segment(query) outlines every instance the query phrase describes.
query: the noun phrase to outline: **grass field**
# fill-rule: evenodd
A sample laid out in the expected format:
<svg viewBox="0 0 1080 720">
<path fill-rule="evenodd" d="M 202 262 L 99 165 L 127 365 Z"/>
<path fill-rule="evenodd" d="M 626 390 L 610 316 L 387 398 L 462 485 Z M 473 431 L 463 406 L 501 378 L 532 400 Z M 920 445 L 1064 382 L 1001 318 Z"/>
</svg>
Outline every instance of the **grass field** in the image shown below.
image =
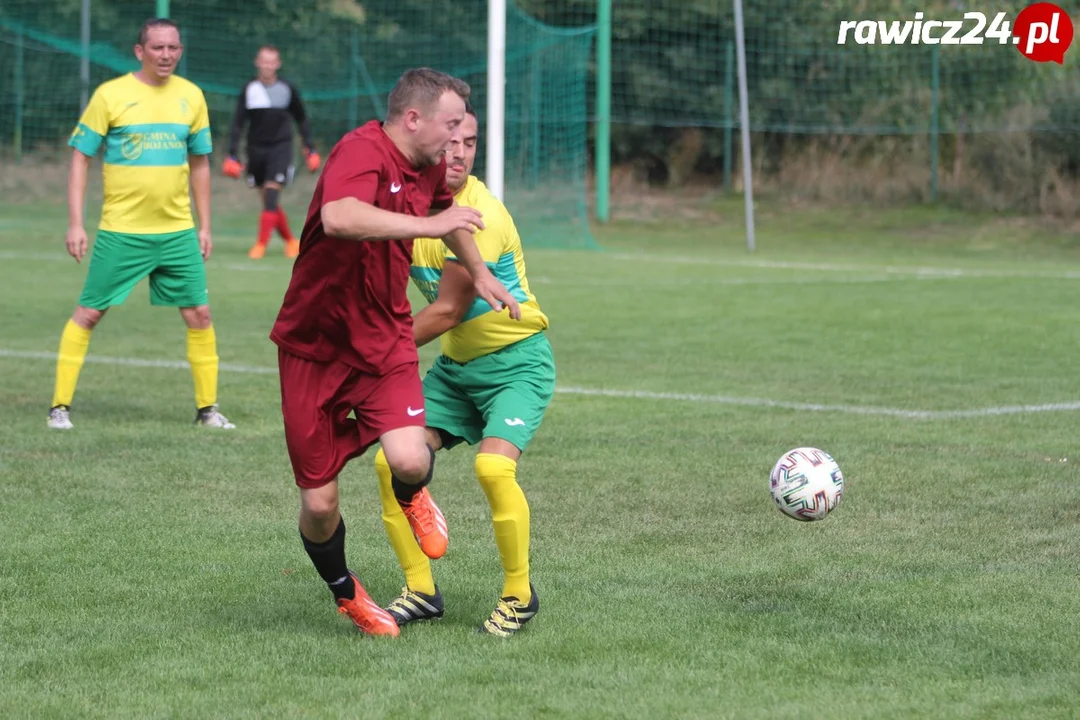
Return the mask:
<svg viewBox="0 0 1080 720">
<path fill-rule="evenodd" d="M 745 252 L 740 201 L 706 201 L 706 218 L 679 223 L 617 222 L 596 232 L 605 252 L 529 251 L 531 282 L 551 320 L 561 388 L 520 470 L 533 518 L 532 569 L 542 611 L 521 635 L 507 642 L 472 632 L 492 608 L 502 581 L 486 507 L 465 448 L 440 456 L 433 491 L 450 521 L 451 549 L 434 567 L 448 606 L 440 624 L 407 628 L 396 641 L 363 639 L 339 616 L 301 547 L 296 529 L 296 498 L 282 437 L 274 348 L 266 338 L 290 272 L 278 240 L 261 264 L 246 260 L 256 200 L 243 194 L 221 205 L 209 275 L 221 360 L 221 408 L 239 427 L 231 433 L 197 431 L 181 321 L 174 311 L 148 307 L 145 283 L 96 330 L 74 405 L 72 433 L 46 431 L 56 343 L 86 272 L 63 254 L 64 209 L 39 198 L 0 207 L 3 325 L 0 334 L 0 395 L 7 419 L 0 454 L 0 703 L 4 717 L 721 718 L 1076 718 L 1080 694 L 1080 475 L 1080 375 L 1080 235 L 935 209 L 885 212 L 790 209 L 766 199 L 759 204 L 757 253 Z M 822 447 L 837 457 L 849 484 L 844 503 L 824 523 L 800 524 L 777 513 L 767 493 L 767 473 L 784 450 L 803 445 Z M 350 560 L 377 601 L 390 601 L 403 582 L 383 532 L 370 454 L 349 466 L 342 481 Z M 306 197 L 291 190 L 286 198 L 296 224 Z"/>
</svg>

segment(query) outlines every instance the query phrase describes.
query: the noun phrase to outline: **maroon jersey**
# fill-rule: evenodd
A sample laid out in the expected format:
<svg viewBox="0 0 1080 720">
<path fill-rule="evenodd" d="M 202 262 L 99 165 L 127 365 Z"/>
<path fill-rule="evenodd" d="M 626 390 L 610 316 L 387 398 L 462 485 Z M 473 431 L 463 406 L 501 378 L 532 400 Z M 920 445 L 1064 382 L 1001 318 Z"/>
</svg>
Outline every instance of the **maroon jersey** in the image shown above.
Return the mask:
<svg viewBox="0 0 1080 720">
<path fill-rule="evenodd" d="M 282 349 L 300 357 L 320 362 L 338 360 L 367 373 L 380 375 L 403 363 L 418 361 L 407 291 L 412 255 L 413 237 L 387 241 L 358 241 L 327 236 L 320 218 L 323 205 L 349 196 L 387 211 L 425 217 L 431 208 L 443 209 L 451 205 L 454 197 L 445 182 L 445 163 L 416 170 L 385 133 L 379 121 L 373 120 L 345 135 L 331 151 L 316 186 L 301 237 L 301 247 L 282 306 L 269 338 Z"/>
</svg>

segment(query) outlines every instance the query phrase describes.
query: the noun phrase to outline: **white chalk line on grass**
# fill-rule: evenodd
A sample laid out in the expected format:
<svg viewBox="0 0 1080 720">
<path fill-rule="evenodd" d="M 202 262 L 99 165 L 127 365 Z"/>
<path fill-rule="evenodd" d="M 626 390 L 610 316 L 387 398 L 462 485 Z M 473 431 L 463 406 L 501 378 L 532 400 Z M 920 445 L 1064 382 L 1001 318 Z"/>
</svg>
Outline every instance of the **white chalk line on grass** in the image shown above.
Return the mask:
<svg viewBox="0 0 1080 720">
<path fill-rule="evenodd" d="M 224 269 L 238 271 L 271 272 L 277 272 L 286 273 L 291 269 L 291 265 L 253 264 L 227 263 L 217 263 L 212 256 L 207 268 L 212 269 Z M 12 251 L 0 251 L 0 260 L 17 260 L 51 262 L 75 262 L 71 256 L 52 253 L 39 253 Z M 89 256 L 83 259 L 82 265 L 86 265 L 89 261 Z"/>
<path fill-rule="evenodd" d="M 862 273 L 853 277 L 747 278 L 691 278 L 685 277 L 638 279 L 596 278 L 536 276 L 530 280 L 537 284 L 583 287 L 598 286 L 629 286 L 740 285 L 848 284 L 883 283 L 915 280 L 998 279 L 1056 279 L 1071 280 L 1080 279 L 1080 271 L 1019 271 L 964 268 L 887 266 L 865 266 L 819 263 L 642 255 L 613 253 L 600 256 L 618 260 L 625 260 L 767 269 L 847 273 Z M 290 271 L 292 265 L 278 265 L 266 263 L 217 263 L 212 258 L 207 269 L 246 272 L 274 272 L 284 274 Z M 72 262 L 70 256 L 53 253 L 39 253 L 15 251 L 0 251 L 0 260 L 14 260 L 56 262 Z"/>
<path fill-rule="evenodd" d="M 621 253 L 610 253 L 602 256 L 616 260 L 661 263 L 746 267 L 764 269 L 785 269 L 830 272 L 879 273 L 927 277 L 956 278 L 1025 278 L 1080 279 L 1080 269 L 1073 271 L 1034 270 L 1030 271 L 998 270 L 989 269 L 922 266 L 872 265 L 854 265 L 792 261 L 748 260 L 686 256 Z"/>
<path fill-rule="evenodd" d="M 805 403 L 756 398 L 687 393 L 659 392 L 560 386 L 554 391 L 558 394 L 584 396 L 716 404 L 870 416 L 887 416 L 914 419 L 953 419 L 1080 410 L 1080 401 L 1044 404 L 1017 405 L 979 408 L 966 410 L 917 410 L 897 408 L 835 404 Z M 185 361 L 120 357 L 88 356 L 85 362 L 121 366 L 187 370 L 191 366 Z M 56 353 L 0 349 L 0 358 L 56 361 Z M 277 375 L 277 368 L 222 363 L 219 367 L 220 371 L 246 374 Z"/>
</svg>

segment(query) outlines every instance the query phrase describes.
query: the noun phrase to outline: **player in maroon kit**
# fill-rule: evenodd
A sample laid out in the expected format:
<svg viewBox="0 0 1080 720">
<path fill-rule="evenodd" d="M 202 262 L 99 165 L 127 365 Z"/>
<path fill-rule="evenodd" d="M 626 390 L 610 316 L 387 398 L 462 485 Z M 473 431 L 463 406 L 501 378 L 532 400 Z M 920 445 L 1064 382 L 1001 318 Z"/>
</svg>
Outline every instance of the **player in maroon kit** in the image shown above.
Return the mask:
<svg viewBox="0 0 1080 720">
<path fill-rule="evenodd" d="M 392 616 L 373 602 L 346 563 L 344 523 L 339 511 L 337 477 L 348 461 L 379 441 L 393 473 L 393 489 L 424 553 L 433 558 L 441 557 L 447 546 L 446 522 L 425 488 L 432 476 L 434 452 L 425 442 L 424 402 L 407 291 L 414 237 L 441 237 L 472 277 L 478 297 L 520 319 L 518 303 L 486 267 L 471 233 L 484 227 L 479 211 L 457 205 L 445 181 L 444 153 L 460 130 L 470 89 L 465 82 L 422 67 L 404 72 L 389 97 L 386 122 L 373 120 L 345 135 L 331 151 L 313 194 L 291 280 L 270 338 L 277 344 L 285 437 L 301 500 L 299 528 L 305 550 L 337 601 L 338 609 L 368 634 L 397 636 L 398 627 Z"/>
</svg>

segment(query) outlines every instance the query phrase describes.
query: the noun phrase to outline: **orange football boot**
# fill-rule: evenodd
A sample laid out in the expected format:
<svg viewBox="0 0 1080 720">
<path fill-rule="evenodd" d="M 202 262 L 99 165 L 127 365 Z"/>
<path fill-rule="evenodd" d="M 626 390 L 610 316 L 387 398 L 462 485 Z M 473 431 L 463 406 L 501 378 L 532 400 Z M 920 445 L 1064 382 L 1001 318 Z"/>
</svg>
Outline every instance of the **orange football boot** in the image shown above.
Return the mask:
<svg viewBox="0 0 1080 720">
<path fill-rule="evenodd" d="M 354 583 L 354 599 L 338 599 L 337 604 L 339 614 L 347 615 L 360 630 L 369 635 L 397 637 L 400 632 L 398 625 L 393 616 L 374 602 L 367 593 L 356 576 L 350 571 L 350 576 Z"/>
<path fill-rule="evenodd" d="M 446 521 L 441 511 L 435 504 L 426 487 L 418 491 L 410 502 L 406 503 L 399 501 L 402 511 L 408 520 L 414 535 L 421 549 L 428 558 L 437 559 L 443 556 L 448 546 L 448 535 Z"/>
</svg>

